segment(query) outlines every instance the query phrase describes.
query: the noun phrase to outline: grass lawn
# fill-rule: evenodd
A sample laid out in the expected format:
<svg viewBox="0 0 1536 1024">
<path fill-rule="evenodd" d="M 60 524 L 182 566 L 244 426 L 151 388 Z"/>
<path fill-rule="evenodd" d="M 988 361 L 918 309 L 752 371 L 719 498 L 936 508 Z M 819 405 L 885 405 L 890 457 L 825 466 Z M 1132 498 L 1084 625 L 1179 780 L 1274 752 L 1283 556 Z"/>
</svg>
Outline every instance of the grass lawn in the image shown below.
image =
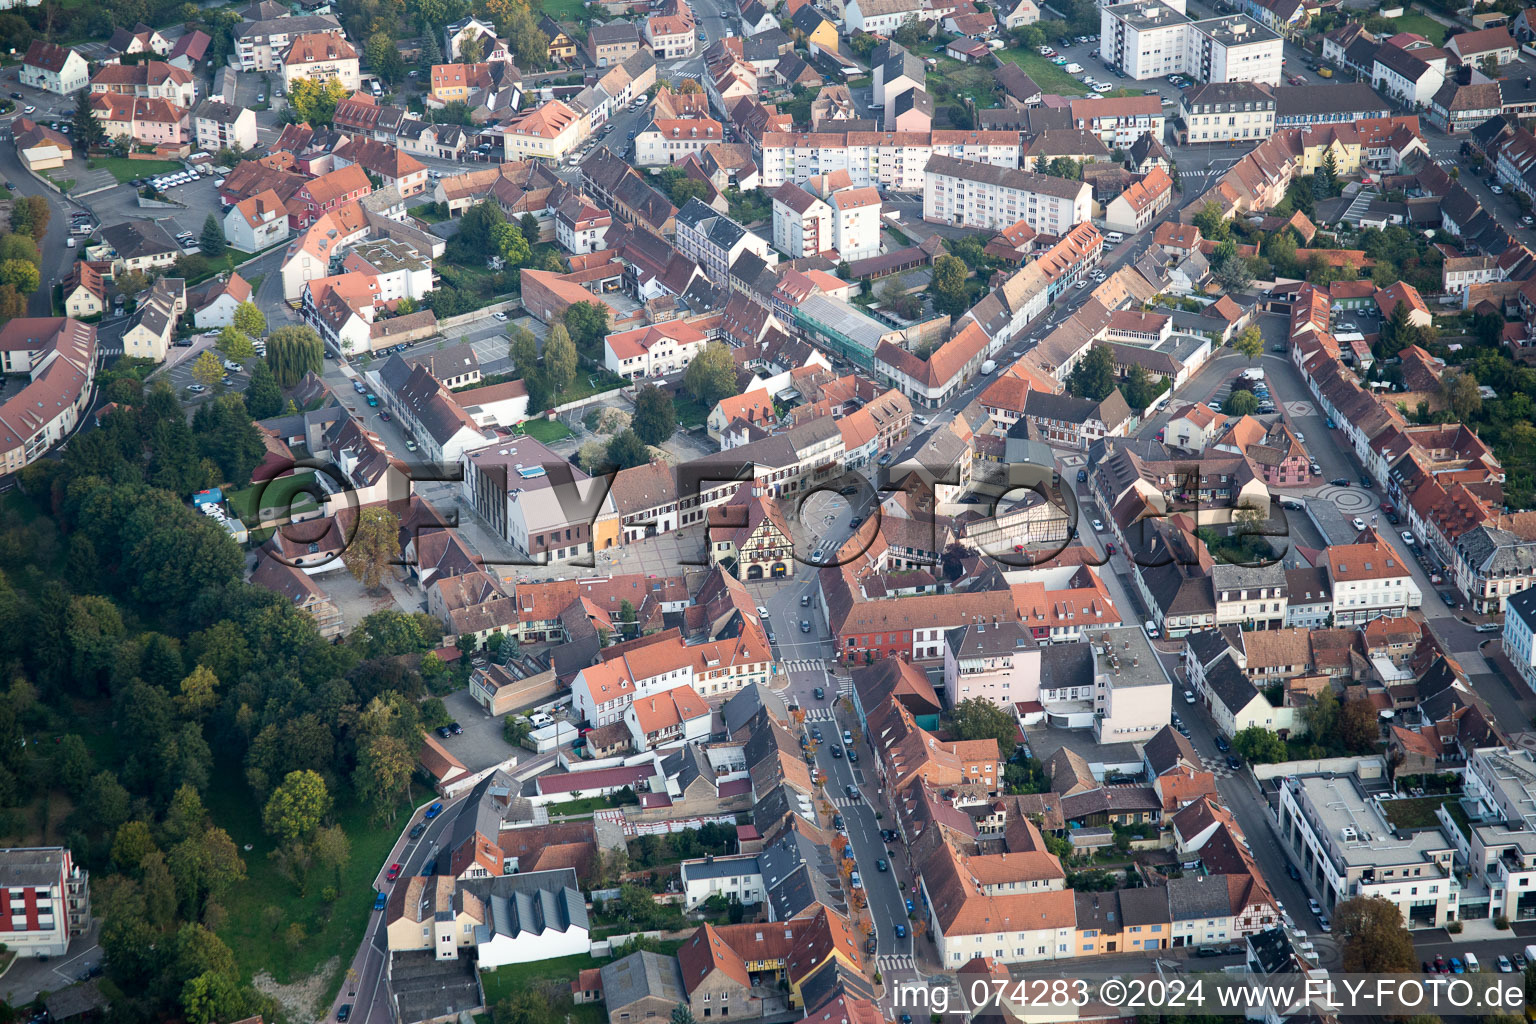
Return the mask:
<svg viewBox="0 0 1536 1024">
<path fill-rule="evenodd" d="M 614 796 L 592 796 L 549 804 L 546 808 L 551 818 L 561 815 L 589 814 L 598 809 L 616 808 L 625 804 Z M 627 803 L 637 803 L 637 800 L 631 799 Z"/>
<path fill-rule="evenodd" d="M 674 407 L 677 423 L 680 428 L 689 429 L 705 425 L 709 410 L 691 398 L 679 398 L 674 401 Z"/>
<path fill-rule="evenodd" d="M 226 921 L 219 931 L 249 975 L 258 969 L 267 969 L 280 984 L 309 977 L 326 959 L 338 958 L 323 993 L 323 1005 L 328 1005 L 343 980 L 344 970 L 364 932 L 373 909 L 372 881 L 396 839 L 399 823 L 373 824 L 365 811 L 346 798 L 333 817 L 352 840 L 351 859 L 339 880 L 313 877 L 308 896 L 301 896 L 294 884 L 281 874 L 267 856 L 275 844 L 262 828 L 239 764 L 224 764 L 215 774 L 204 800 L 216 823 L 227 830 L 241 851 L 247 867 L 247 879 L 233 888 L 225 901 Z M 293 922 L 303 926 L 306 938 L 293 947 L 283 937 Z M 321 891 L 334 882 L 342 896 L 333 903 L 325 902 Z M 429 794 L 413 784 L 411 803 L 413 807 Z"/>
<path fill-rule="evenodd" d="M 1437 824 L 1436 809 L 1445 804 L 1448 815 L 1466 832 L 1468 827 L 1465 813 L 1454 794 L 1430 797 L 1384 800 L 1380 803 L 1383 812 L 1394 827 L 1407 828 L 1427 827 Z"/>
<path fill-rule="evenodd" d="M 184 169 L 180 162 L 159 160 L 133 160 L 123 157 L 96 157 L 91 160 L 97 168 L 109 171 L 119 183 L 179 171 Z"/>
<path fill-rule="evenodd" d="M 608 960 L 598 960 L 587 953 L 519 964 L 509 964 L 490 972 L 480 974 L 487 1006 L 493 1006 L 508 996 L 545 982 L 568 982 L 576 979 L 581 970 L 599 967 Z"/>
<path fill-rule="evenodd" d="M 76 183 L 74 178 L 60 178 L 46 171 L 42 171 L 41 173 L 57 186 L 62 192 L 66 193 L 73 189 Z"/>
<path fill-rule="evenodd" d="M 576 20 L 584 10 L 582 0 L 540 0 L 537 6 L 544 12 L 556 20 Z"/>
<path fill-rule="evenodd" d="M 262 484 L 254 483 L 229 495 L 228 500 L 231 510 L 248 526 L 253 527 L 263 520 L 262 511 L 270 515 L 281 515 L 285 512 L 295 513 L 314 508 L 316 503 L 305 491 L 305 487 L 314 483 L 314 475 L 312 471 L 284 477 Z M 259 500 L 261 508 L 255 508 Z"/>
<path fill-rule="evenodd" d="M 521 429 L 528 435 L 543 443 L 547 444 L 572 436 L 572 431 L 561 422 L 557 420 L 532 419 L 521 424 Z"/>
<path fill-rule="evenodd" d="M 431 202 L 409 209 L 408 214 L 426 223 L 438 223 L 448 220 L 448 215 L 441 211 L 435 202 Z"/>
<path fill-rule="evenodd" d="M 1033 52 L 1012 48 L 997 51 L 998 56 L 1021 67 L 1045 93 L 1056 93 L 1065 96 L 1079 97 L 1088 91 L 1080 79 L 1066 72 L 1063 67 L 1055 65 L 1048 59 Z"/>
<path fill-rule="evenodd" d="M 1397 31 L 1414 33 L 1424 36 L 1436 46 L 1442 45 L 1447 28 L 1439 22 L 1418 11 L 1414 11 L 1399 18 L 1391 19 Z"/>
<path fill-rule="evenodd" d="M 620 377 L 602 369 L 584 369 L 578 368 L 576 378 L 556 395 L 555 403 L 561 405 L 606 392 L 617 390 L 623 386 L 624 382 Z"/>
</svg>

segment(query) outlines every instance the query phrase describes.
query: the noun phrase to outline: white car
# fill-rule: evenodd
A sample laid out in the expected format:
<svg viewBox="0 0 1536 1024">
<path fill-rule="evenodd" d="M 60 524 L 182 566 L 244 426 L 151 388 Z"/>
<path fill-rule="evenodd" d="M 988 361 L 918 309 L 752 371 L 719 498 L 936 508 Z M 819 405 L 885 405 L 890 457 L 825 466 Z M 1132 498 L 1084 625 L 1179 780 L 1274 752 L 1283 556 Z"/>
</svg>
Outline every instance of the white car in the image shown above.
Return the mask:
<svg viewBox="0 0 1536 1024">
<path fill-rule="evenodd" d="M 1304 434 L 1300 431 L 1293 431 L 1293 435 L 1298 443 L 1305 443 L 1305 438 Z"/>
<path fill-rule="evenodd" d="M 499 311 L 493 314 L 493 318 L 499 321 L 503 321 L 507 320 L 507 313 Z"/>
<path fill-rule="evenodd" d="M 1190 690 L 1185 689 L 1182 693 L 1187 704 L 1194 705 L 1197 701 L 1195 694 Z"/>
<path fill-rule="evenodd" d="M 1098 519 L 1094 519 L 1091 524 L 1095 532 L 1103 532 L 1105 528 L 1103 522 Z"/>
<path fill-rule="evenodd" d="M 1112 90 L 1113 86 L 1108 83 L 1098 83 L 1093 86 L 1094 91 L 1097 93 L 1106 93 Z"/>
<path fill-rule="evenodd" d="M 1416 545 L 1416 541 L 1412 533 L 1408 531 L 1402 531 L 1400 535 L 1405 543 L 1411 547 Z"/>
<path fill-rule="evenodd" d="M 769 616 L 769 611 L 766 607 L 758 606 L 756 610 L 760 617 L 767 619 Z"/>
<path fill-rule="evenodd" d="M 1080 74 L 1085 70 L 1082 66 L 1074 62 L 1065 65 L 1065 71 L 1071 74 Z"/>
<path fill-rule="evenodd" d="M 1366 528 L 1366 524 L 1359 516 L 1352 519 L 1352 524 L 1357 531 L 1362 531 Z"/>
</svg>

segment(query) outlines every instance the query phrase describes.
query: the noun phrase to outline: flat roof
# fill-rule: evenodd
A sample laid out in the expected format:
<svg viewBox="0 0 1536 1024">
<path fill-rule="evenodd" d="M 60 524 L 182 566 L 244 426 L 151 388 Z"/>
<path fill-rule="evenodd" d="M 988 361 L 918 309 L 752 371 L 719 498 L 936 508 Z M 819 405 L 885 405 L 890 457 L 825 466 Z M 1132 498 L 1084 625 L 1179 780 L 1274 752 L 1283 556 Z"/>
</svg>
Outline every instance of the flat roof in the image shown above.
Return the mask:
<svg viewBox="0 0 1536 1024">
<path fill-rule="evenodd" d="M 1353 775 L 1336 776 L 1310 775 L 1295 779 L 1304 807 L 1310 811 L 1316 826 L 1327 834 L 1323 838 L 1329 852 L 1350 868 L 1397 866 L 1432 862 L 1431 855 L 1451 850 L 1452 844 L 1439 828 L 1417 830 L 1406 838 L 1400 838 L 1374 804 L 1365 797 Z"/>
<path fill-rule="evenodd" d="M 1227 46 L 1252 44 L 1280 39 L 1277 34 L 1245 15 L 1230 15 L 1194 22 L 1193 26 L 1204 34 Z"/>
<path fill-rule="evenodd" d="M 1114 687 L 1127 687 L 1153 685 L 1171 685 L 1171 681 L 1161 665 L 1142 626 L 1128 626 L 1106 629 L 1085 625 L 1083 631 L 1085 637 L 1093 645 L 1096 672 L 1108 678 Z"/>
<path fill-rule="evenodd" d="M 1192 19 L 1157 0 L 1134 0 L 1134 2 L 1124 3 L 1105 8 L 1105 11 L 1139 30 L 1188 24 Z"/>
</svg>

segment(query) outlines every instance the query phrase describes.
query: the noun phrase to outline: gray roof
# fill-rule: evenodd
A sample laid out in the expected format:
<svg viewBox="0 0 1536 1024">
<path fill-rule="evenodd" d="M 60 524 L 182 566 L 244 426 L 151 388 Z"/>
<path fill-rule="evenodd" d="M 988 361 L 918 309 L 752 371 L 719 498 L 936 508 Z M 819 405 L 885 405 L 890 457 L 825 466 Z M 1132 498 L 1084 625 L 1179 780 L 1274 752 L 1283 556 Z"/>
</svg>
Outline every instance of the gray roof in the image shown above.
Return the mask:
<svg viewBox="0 0 1536 1024">
<path fill-rule="evenodd" d="M 627 42 L 639 42 L 639 29 L 633 23 L 622 21 L 614 21 L 605 24 L 593 25 L 588 29 L 589 40 L 595 45 L 609 45 Z"/>
<path fill-rule="evenodd" d="M 1352 83 L 1332 83 L 1324 85 L 1286 86 L 1275 90 L 1275 108 L 1277 119 L 1282 118 L 1331 114 L 1365 114 L 1389 110 L 1389 105 L 1377 95 L 1367 82 Z"/>
<path fill-rule="evenodd" d="M 168 252 L 180 253 L 180 247 L 173 237 L 155 220 L 127 220 L 100 228 L 100 236 L 117 254 L 119 258 L 124 259 L 158 255 Z"/>
<path fill-rule="evenodd" d="M 1191 920 L 1231 916 L 1231 902 L 1225 875 L 1209 876 L 1186 875 L 1182 877 L 1168 879 L 1167 894 L 1170 915 L 1173 921 Z"/>
<path fill-rule="evenodd" d="M 1198 770 L 1202 769 L 1203 761 L 1190 740 L 1178 732 L 1170 725 L 1166 725 L 1143 746 L 1143 755 L 1153 772 L 1160 776 L 1177 767 L 1181 761 Z"/>
<path fill-rule="evenodd" d="M 416 354 L 409 354 L 405 358 L 409 364 L 423 366 L 436 378 L 440 380 L 475 372 L 480 368 L 474 348 L 470 344 L 464 343 Z"/>
<path fill-rule="evenodd" d="M 1216 659 L 1229 651 L 1237 649 L 1241 635 L 1234 626 L 1223 626 L 1190 632 L 1185 637 L 1185 644 L 1190 657 L 1203 667 L 1212 664 Z"/>
<path fill-rule="evenodd" d="M 1033 638 L 1020 623 L 1010 620 L 988 624 L 972 624 L 948 630 L 945 635 L 949 649 L 957 657 L 975 657 L 1002 654 L 1018 650 L 1032 649 L 1037 646 Z"/>
<path fill-rule="evenodd" d="M 1284 588 L 1287 582 L 1284 565 L 1277 561 L 1265 566 L 1248 566 L 1223 562 L 1219 562 L 1212 567 L 1211 576 L 1214 589 L 1219 595 L 1220 591 L 1259 588 Z"/>
<path fill-rule="evenodd" d="M 1252 103 L 1256 105 L 1253 109 L 1261 110 L 1273 107 L 1276 101 L 1272 92 L 1251 82 L 1214 82 L 1197 85 L 1187 90 L 1181 98 L 1181 105 L 1198 112 L 1200 108 L 1217 104 Z"/>
<path fill-rule="evenodd" d="M 566 932 L 573 928 L 586 929 L 590 927 L 586 906 L 573 868 L 566 867 L 553 870 L 531 872 L 462 881 L 459 888 L 472 893 L 486 904 L 489 911 L 489 923 L 475 927 L 476 942 L 489 941 L 493 934 L 516 936 L 523 933 Z"/>
<path fill-rule="evenodd" d="M 1514 533 L 1482 523 L 1457 539 L 1456 545 L 1466 561 L 1478 571 L 1493 576 L 1528 575 L 1536 571 L 1536 543 L 1524 540 Z"/>
<path fill-rule="evenodd" d="M 303 15 L 242 23 L 234 29 L 234 39 L 260 38 L 274 35 L 285 35 L 291 40 L 302 34 L 337 32 L 341 27 L 339 21 L 332 15 Z"/>
<path fill-rule="evenodd" d="M 924 174 L 942 175 L 1006 188 L 1043 194 L 1070 200 L 1076 199 L 1088 186 L 1082 182 L 940 155 L 930 156 Z"/>
<path fill-rule="evenodd" d="M 1092 685 L 1095 667 L 1091 645 L 1083 642 L 1062 644 L 1050 644 L 1040 648 L 1040 685 L 1042 689 L 1055 689 L 1067 686 L 1077 686 Z"/>
<path fill-rule="evenodd" d="M 886 45 L 886 51 L 884 57 L 877 50 L 874 56 L 881 63 L 883 82 L 889 83 L 904 75 L 921 86 L 925 85 L 926 69 L 922 59 L 896 43 L 891 42 Z"/>
<path fill-rule="evenodd" d="M 754 856 L 745 857 L 710 857 L 682 862 L 680 869 L 687 879 L 707 879 L 735 877 L 762 874 L 758 858 Z"/>
<path fill-rule="evenodd" d="M 1205 685 L 1209 692 L 1231 712 L 1235 714 L 1243 709 L 1260 694 L 1230 654 L 1221 658 L 1207 670 Z"/>
<path fill-rule="evenodd" d="M 777 842 L 763 850 L 757 858 L 768 893 L 778 919 L 788 921 L 816 902 L 840 906 L 843 902 L 840 893 L 833 892 L 833 881 L 836 876 L 829 849 L 820 846 L 809 836 L 797 828 L 790 830 Z"/>
<path fill-rule="evenodd" d="M 1527 589 L 1507 598 L 1505 603 L 1506 613 L 1518 616 L 1525 624 L 1528 629 L 1536 633 L 1536 589 Z"/>
<path fill-rule="evenodd" d="M 681 971 L 677 958 L 648 951 L 640 951 L 604 965 L 600 968 L 604 1004 L 609 1011 L 616 1012 L 649 996 L 667 1002 L 681 1004 L 686 1001 L 687 996 Z"/>
<path fill-rule="evenodd" d="M 787 706 L 781 696 L 763 684 L 754 682 L 735 694 L 722 705 L 721 714 L 728 734 L 733 734 L 750 720 L 761 709 L 767 709 L 772 716 L 783 723 L 789 720 Z"/>
</svg>

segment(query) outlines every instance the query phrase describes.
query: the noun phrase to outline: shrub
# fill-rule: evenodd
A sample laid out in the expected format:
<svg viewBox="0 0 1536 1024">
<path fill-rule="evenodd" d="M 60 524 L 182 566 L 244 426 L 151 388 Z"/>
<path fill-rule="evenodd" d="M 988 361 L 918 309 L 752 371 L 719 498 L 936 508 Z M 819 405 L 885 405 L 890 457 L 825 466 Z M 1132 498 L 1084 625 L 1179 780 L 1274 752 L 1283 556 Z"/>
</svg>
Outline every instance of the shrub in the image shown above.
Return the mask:
<svg viewBox="0 0 1536 1024">
<path fill-rule="evenodd" d="M 1450 922 L 1447 926 L 1447 931 L 1452 934 L 1460 934 L 1463 929 L 1463 925 L 1460 920 Z"/>
<path fill-rule="evenodd" d="M 1510 925 L 1508 918 L 1502 915 L 1500 915 L 1495 917 L 1493 921 L 1494 925 L 1497 929 L 1504 930 L 1509 929 Z"/>
</svg>

